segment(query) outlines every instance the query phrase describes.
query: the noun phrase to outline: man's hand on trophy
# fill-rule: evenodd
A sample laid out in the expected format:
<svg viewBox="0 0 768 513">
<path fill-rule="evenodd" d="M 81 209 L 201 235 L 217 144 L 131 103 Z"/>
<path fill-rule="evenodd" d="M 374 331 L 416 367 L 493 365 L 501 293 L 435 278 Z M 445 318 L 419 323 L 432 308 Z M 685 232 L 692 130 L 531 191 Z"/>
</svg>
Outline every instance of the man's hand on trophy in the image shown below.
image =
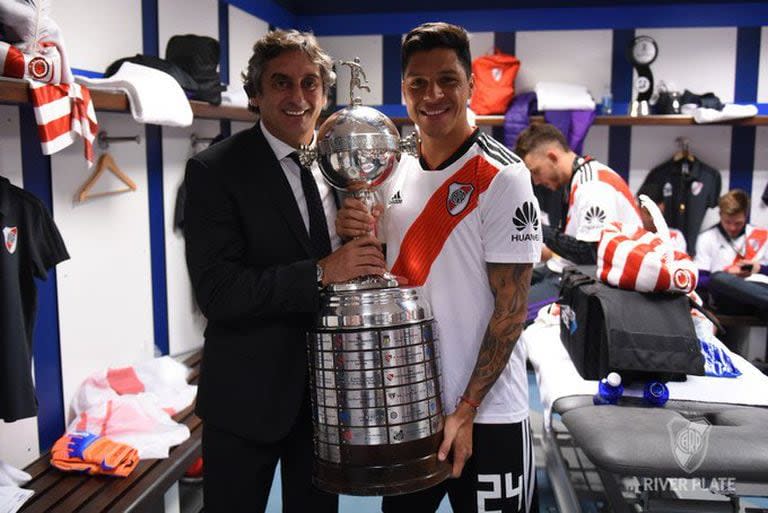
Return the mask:
<svg viewBox="0 0 768 513">
<path fill-rule="evenodd" d="M 322 285 L 325 286 L 332 283 L 342 283 L 361 276 L 374 275 L 382 275 L 385 271 L 386 264 L 380 242 L 372 236 L 367 235 L 348 242 L 325 258 L 317 262 L 323 269 Z"/>
<path fill-rule="evenodd" d="M 376 222 L 383 211 L 383 207 L 377 203 L 370 214 L 363 202 L 355 198 L 350 197 L 345 199 L 341 207 L 338 212 L 335 223 L 337 233 L 342 239 L 347 240 L 368 235 L 374 232 Z"/>
</svg>

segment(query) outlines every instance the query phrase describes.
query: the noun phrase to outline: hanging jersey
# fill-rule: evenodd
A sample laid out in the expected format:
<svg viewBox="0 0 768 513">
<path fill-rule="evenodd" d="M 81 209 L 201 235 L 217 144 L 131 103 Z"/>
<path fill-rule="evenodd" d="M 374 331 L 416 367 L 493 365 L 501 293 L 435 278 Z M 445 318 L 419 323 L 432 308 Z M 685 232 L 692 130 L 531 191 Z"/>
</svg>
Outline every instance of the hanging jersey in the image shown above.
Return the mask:
<svg viewBox="0 0 768 513">
<path fill-rule="evenodd" d="M 0 374 L 0 419 L 10 422 L 37 415 L 37 408 L 32 372 L 33 330 L 37 312 L 37 291 L 34 278 L 46 279 L 50 269 L 60 262 L 69 258 L 63 241 L 51 216 L 40 200 L 28 192 L 12 185 L 7 179 L 0 176 L 0 360 L 2 367 Z"/>
<path fill-rule="evenodd" d="M 721 271 L 742 261 L 752 261 L 756 260 L 762 265 L 768 265 L 768 229 L 760 228 L 747 224 L 743 233 L 735 239 L 731 239 L 724 230 L 717 225 L 701 233 L 698 238 L 695 262 L 700 269 L 712 272 Z"/>
<path fill-rule="evenodd" d="M 564 233 L 584 242 L 598 242 L 604 226 L 612 222 L 620 222 L 626 225 L 642 225 L 634 198 L 623 178 L 605 165 L 591 159 L 580 165 L 572 178 Z"/>
<path fill-rule="evenodd" d="M 388 263 L 394 274 L 407 277 L 410 284 L 421 286 L 430 301 L 439 326 L 439 347 L 441 355 L 444 408 L 451 413 L 470 379 L 494 305 L 494 298 L 490 289 L 486 263 L 533 263 L 539 261 L 542 241 L 539 207 L 533 193 L 529 172 L 520 159 L 492 138 L 476 131 L 453 157 L 438 170 L 425 170 L 418 160 L 407 157 L 401 161 L 386 198 L 387 209 L 383 221 Z M 506 367 L 483 401 L 474 421 L 481 423 L 518 423 L 528 416 L 527 383 L 523 344 L 517 344 Z"/>
<path fill-rule="evenodd" d="M 685 234 L 687 247 L 692 251 L 696 249 L 701 226 L 708 209 L 716 207 L 720 196 L 721 188 L 721 176 L 719 171 L 697 159 L 692 162 L 686 159 L 677 160 L 669 160 L 650 171 L 643 183 L 657 183 L 662 189 L 664 204 L 664 216 L 670 228 L 678 228 Z"/>
</svg>

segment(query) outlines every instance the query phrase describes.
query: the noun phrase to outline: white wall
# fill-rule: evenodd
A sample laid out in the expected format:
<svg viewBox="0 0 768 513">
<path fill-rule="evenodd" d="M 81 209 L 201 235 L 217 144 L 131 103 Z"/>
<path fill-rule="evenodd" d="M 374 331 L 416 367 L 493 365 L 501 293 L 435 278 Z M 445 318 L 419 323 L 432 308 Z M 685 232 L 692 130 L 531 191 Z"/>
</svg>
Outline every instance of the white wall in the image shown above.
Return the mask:
<svg viewBox="0 0 768 513">
<path fill-rule="evenodd" d="M 268 23 L 255 17 L 240 9 L 229 5 L 228 9 L 229 25 L 229 84 L 234 85 L 242 84 L 240 73 L 247 69 L 248 61 L 253 52 L 253 45 L 258 39 L 267 33 L 269 27 Z"/>
<path fill-rule="evenodd" d="M 37 417 L 31 417 L 10 423 L 0 420 L 0 459 L 18 468 L 25 466 L 30 463 L 39 456 L 38 444 Z M 18 187 L 23 187 L 21 148 L 20 143 L 18 107 L 0 105 L 0 176 L 9 179 L 12 184 Z"/>
<path fill-rule="evenodd" d="M 560 31 L 521 31 L 516 33 L 515 53 L 522 63 L 516 81 L 516 92 L 532 91 L 538 81 L 550 81 L 565 82 L 585 85 L 595 99 L 599 101 L 604 91 L 611 84 L 612 42 L 612 30 L 564 30 Z"/>
<path fill-rule="evenodd" d="M 674 84 L 674 90 L 682 91 L 687 89 L 696 94 L 712 92 L 724 102 L 733 102 L 736 66 L 737 29 L 733 27 L 723 27 L 713 28 L 708 28 L 636 29 L 636 35 L 648 35 L 655 40 L 659 48 L 658 57 L 651 67 L 656 85 L 661 81 Z"/>
<path fill-rule="evenodd" d="M 206 320 L 199 310 L 194 299 L 185 259 L 185 243 L 182 231 L 174 226 L 174 217 L 178 190 L 183 180 L 186 160 L 195 153 L 207 147 L 209 143 L 202 143 L 193 148 L 190 136 L 195 133 L 198 137 L 212 138 L 219 133 L 219 122 L 210 120 L 198 120 L 189 128 L 163 128 L 164 227 L 165 235 L 169 346 L 170 355 L 179 354 L 201 347 L 203 343 L 203 332 L 206 325 Z"/>
<path fill-rule="evenodd" d="M 60 0 L 53 3 L 52 15 L 61 28 L 66 44 L 71 67 L 93 71 L 104 72 L 108 65 L 119 58 L 132 56 L 138 53 L 143 53 L 142 22 L 141 1 L 114 1 Z"/>
<path fill-rule="evenodd" d="M 761 32 L 761 43 L 760 47 L 758 84 L 757 101 L 760 103 L 768 103 L 768 27 L 762 27 Z"/>
<path fill-rule="evenodd" d="M 592 156 L 594 159 L 607 165 L 609 157 L 609 127 L 605 126 L 592 126 L 589 131 L 583 145 L 583 154 Z M 617 170 L 614 170 L 621 173 L 625 170 Z"/>
<path fill-rule="evenodd" d="M 218 0 L 185 0 L 181 9 L 177 0 L 158 0 L 158 8 L 159 56 L 164 58 L 168 40 L 174 35 L 194 34 L 219 39 L 218 20 Z"/>
<path fill-rule="evenodd" d="M 762 202 L 761 197 L 768 184 L 768 127 L 758 127 L 756 132 L 756 150 L 752 188 L 751 209 L 751 215 L 750 222 L 756 225 L 764 227 L 768 227 L 768 205 Z"/>
<path fill-rule="evenodd" d="M 355 94 L 360 96 L 364 105 L 379 105 L 383 102 L 382 36 L 375 36 L 334 36 L 318 37 L 318 41 L 322 48 L 331 56 L 334 61 L 342 60 L 346 61 L 351 60 L 355 57 L 359 57 L 371 89 L 371 93 L 364 91 L 357 90 Z M 336 64 L 337 78 L 336 101 L 338 105 L 349 105 L 349 98 L 350 72 L 349 67 Z"/>
<path fill-rule="evenodd" d="M 79 142 L 54 155 L 51 159 L 54 217 L 67 246 L 71 259 L 58 266 L 58 298 L 64 405 L 67 413 L 75 390 L 87 376 L 110 366 L 126 365 L 154 356 L 153 325 L 146 159 L 144 139 L 144 126 L 133 121 L 130 115 L 101 112 L 99 118 L 100 128 L 115 136 L 131 136 L 141 134 L 142 142 L 113 143 L 108 150 L 119 166 L 138 186 L 138 191 L 89 199 L 82 203 L 75 203 L 75 195 L 93 171 L 87 169 Z M 94 188 L 93 192 L 113 190 L 124 186 L 112 173 L 106 173 Z"/>
</svg>

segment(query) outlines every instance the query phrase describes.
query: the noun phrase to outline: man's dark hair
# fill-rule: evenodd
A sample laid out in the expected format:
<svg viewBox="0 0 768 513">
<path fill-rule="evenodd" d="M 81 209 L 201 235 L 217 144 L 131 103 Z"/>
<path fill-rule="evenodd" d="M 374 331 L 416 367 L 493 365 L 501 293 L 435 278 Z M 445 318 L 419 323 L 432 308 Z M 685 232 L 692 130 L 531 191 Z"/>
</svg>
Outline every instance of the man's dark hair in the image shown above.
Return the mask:
<svg viewBox="0 0 768 513">
<path fill-rule="evenodd" d="M 294 51 L 301 51 L 309 58 L 312 63 L 319 66 L 324 92 L 328 92 L 329 88 L 335 83 L 336 75 L 332 68 L 333 62 L 329 55 L 320 47 L 314 35 L 308 32 L 302 32 L 295 30 L 285 30 L 277 29 L 269 32 L 255 43 L 253 47 L 253 53 L 249 60 L 247 70 L 241 73 L 244 87 L 249 99 L 262 94 L 262 75 L 269 61 L 276 58 L 285 52 Z M 248 110 L 258 113 L 258 108 L 249 103 Z"/>
<path fill-rule="evenodd" d="M 561 147 L 565 152 L 570 149 L 567 141 L 561 132 L 554 126 L 550 124 L 532 124 L 521 132 L 516 142 L 514 153 L 524 159 L 527 154 L 546 144 L 555 143 Z"/>
<path fill-rule="evenodd" d="M 413 54 L 418 52 L 427 51 L 439 48 L 445 48 L 454 50 L 461 65 L 464 69 L 468 79 L 471 75 L 471 57 L 468 33 L 461 27 L 443 22 L 429 22 L 421 25 L 413 29 L 406 35 L 401 48 L 401 70 L 403 75 Z"/>
<path fill-rule="evenodd" d="M 657 205 L 664 202 L 663 192 L 663 188 L 661 183 L 655 182 L 646 182 L 638 189 L 637 194 L 638 197 L 643 194 L 647 196 Z"/>
</svg>

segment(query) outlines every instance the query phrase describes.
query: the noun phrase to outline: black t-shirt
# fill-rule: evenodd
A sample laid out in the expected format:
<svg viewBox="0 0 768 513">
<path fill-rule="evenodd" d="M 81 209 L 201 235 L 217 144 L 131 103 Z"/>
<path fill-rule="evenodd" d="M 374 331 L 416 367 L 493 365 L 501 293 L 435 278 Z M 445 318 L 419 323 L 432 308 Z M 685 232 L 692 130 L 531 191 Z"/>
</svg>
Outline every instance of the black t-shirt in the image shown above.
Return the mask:
<svg viewBox="0 0 768 513">
<path fill-rule="evenodd" d="M 0 418 L 8 422 L 37 415 L 37 407 L 31 370 L 33 330 L 37 308 L 37 292 L 33 278 L 46 279 L 48 270 L 60 262 L 69 258 L 66 248 L 50 214 L 40 200 L 28 192 L 12 185 L 6 178 L 0 177 Z"/>
<path fill-rule="evenodd" d="M 685 236 L 688 250 L 692 255 L 695 251 L 696 243 L 707 209 L 717 207 L 721 189 L 721 176 L 719 171 L 696 159 L 692 161 L 682 159 L 678 161 L 671 160 L 664 163 L 651 170 L 644 183 L 654 183 L 661 187 L 664 200 L 664 216 L 669 226 L 681 230 Z"/>
</svg>

